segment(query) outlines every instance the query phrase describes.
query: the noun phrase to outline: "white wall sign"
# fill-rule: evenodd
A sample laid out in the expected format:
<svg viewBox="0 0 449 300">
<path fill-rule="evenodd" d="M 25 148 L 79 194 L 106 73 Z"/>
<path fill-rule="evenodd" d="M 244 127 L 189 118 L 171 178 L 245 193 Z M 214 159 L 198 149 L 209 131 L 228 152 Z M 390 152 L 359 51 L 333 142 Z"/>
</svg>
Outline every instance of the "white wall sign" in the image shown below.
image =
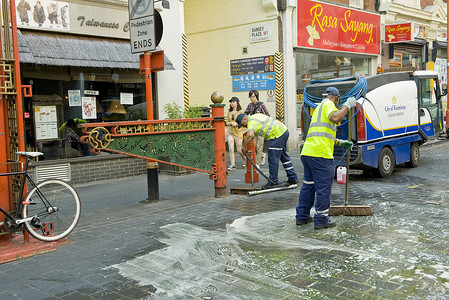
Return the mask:
<svg viewBox="0 0 449 300">
<path fill-rule="evenodd" d="M 250 42 L 253 43 L 272 40 L 271 39 L 271 35 L 270 24 L 261 24 L 263 25 L 253 26 L 250 29 Z"/>
<path fill-rule="evenodd" d="M 267 102 L 275 102 L 275 90 L 267 90 Z"/>
</svg>

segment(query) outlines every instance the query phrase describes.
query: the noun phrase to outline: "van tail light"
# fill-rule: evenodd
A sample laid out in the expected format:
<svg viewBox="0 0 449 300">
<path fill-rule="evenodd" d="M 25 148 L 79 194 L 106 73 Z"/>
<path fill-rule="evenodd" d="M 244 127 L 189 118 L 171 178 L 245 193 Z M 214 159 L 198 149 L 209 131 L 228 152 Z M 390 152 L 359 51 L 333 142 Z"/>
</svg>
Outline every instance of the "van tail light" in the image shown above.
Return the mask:
<svg viewBox="0 0 449 300">
<path fill-rule="evenodd" d="M 357 103 L 356 106 L 356 111 L 358 112 L 356 117 L 357 127 L 357 138 L 359 142 L 362 141 L 366 141 L 366 121 L 365 117 L 364 110 L 360 103 Z"/>
<path fill-rule="evenodd" d="M 305 110 L 304 105 L 304 103 L 301 107 L 301 113 L 300 117 L 301 117 L 300 123 L 301 131 L 301 136 L 304 141 L 305 139 L 305 134 L 306 134 L 304 130 L 304 113 L 305 115 L 304 108 Z"/>
</svg>

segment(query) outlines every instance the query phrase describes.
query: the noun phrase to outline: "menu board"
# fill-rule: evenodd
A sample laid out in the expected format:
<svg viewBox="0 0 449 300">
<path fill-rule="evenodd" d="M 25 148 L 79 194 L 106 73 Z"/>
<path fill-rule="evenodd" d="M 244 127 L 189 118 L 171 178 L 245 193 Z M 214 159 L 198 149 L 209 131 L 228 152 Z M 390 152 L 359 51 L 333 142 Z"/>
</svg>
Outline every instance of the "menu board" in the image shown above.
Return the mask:
<svg viewBox="0 0 449 300">
<path fill-rule="evenodd" d="M 34 109 L 36 140 L 57 139 L 58 137 L 57 114 L 56 106 L 35 106 Z"/>
</svg>

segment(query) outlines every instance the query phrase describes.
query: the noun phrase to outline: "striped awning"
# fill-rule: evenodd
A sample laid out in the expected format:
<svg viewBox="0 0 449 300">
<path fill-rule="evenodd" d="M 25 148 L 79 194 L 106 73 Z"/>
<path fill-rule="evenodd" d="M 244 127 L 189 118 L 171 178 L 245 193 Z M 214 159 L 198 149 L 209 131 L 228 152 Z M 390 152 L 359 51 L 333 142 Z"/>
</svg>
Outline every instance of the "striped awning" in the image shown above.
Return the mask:
<svg viewBox="0 0 449 300">
<path fill-rule="evenodd" d="M 18 30 L 18 36 L 20 63 L 53 66 L 58 66 L 98 68 L 139 69 L 139 55 L 131 53 L 130 41 L 126 40 L 102 38 L 86 36 L 82 36 L 30 30 Z M 174 70 L 173 65 L 165 55 L 165 70 Z"/>
</svg>

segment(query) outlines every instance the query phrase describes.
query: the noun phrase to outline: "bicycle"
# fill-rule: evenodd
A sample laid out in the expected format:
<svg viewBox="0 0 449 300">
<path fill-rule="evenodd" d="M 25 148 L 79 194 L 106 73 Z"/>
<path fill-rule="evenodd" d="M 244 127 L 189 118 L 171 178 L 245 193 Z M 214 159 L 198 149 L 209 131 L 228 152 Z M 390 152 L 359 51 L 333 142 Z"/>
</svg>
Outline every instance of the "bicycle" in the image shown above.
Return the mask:
<svg viewBox="0 0 449 300">
<path fill-rule="evenodd" d="M 25 156 L 25 166 L 23 171 L 4 173 L 0 173 L 0 176 L 8 176 L 21 175 L 20 193 L 19 202 L 14 212 L 7 212 L 0 206 L 0 210 L 5 216 L 3 225 L 9 232 L 24 231 L 23 227 L 35 238 L 42 241 L 56 241 L 65 237 L 74 229 L 79 220 L 81 209 L 81 203 L 78 195 L 76 191 L 71 185 L 64 181 L 59 179 L 48 179 L 36 184 L 28 174 L 28 165 L 31 160 L 44 154 L 40 152 L 27 152 L 21 151 L 15 153 Z M 25 183 L 31 184 L 31 187 L 25 197 L 23 198 Z"/>
</svg>

